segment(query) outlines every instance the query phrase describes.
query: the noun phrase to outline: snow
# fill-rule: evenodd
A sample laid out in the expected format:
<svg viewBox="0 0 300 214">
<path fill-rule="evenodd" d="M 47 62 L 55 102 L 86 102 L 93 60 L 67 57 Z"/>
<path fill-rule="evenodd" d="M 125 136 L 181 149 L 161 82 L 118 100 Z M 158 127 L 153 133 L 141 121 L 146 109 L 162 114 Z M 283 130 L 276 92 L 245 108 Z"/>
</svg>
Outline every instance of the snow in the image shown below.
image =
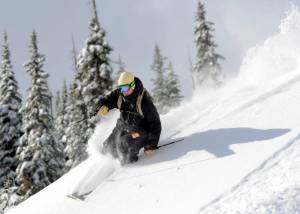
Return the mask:
<svg viewBox="0 0 300 214">
<path fill-rule="evenodd" d="M 299 186 L 300 174 L 300 149 L 299 145 L 300 139 L 300 133 L 298 136 L 289 142 L 289 144 L 278 152 L 256 171 L 248 176 L 227 195 L 219 199 L 211 206 L 206 209 L 202 209 L 200 213 L 253 213 L 255 210 L 255 213 L 280 213 L 284 214 L 289 213 L 300 213 L 300 190 Z"/>
<path fill-rule="evenodd" d="M 295 19 L 300 20 L 298 8 L 294 8 L 280 26 L 280 32 L 267 39 L 265 43 L 258 45 L 248 53 L 242 66 L 240 76 L 219 90 L 195 93 L 193 99 L 188 101 L 161 118 L 163 124 L 162 140 L 185 137 L 184 141 L 162 148 L 151 157 L 142 156 L 137 163 L 123 167 L 109 157 L 103 157 L 99 152 L 102 143 L 114 126 L 118 113 L 112 112 L 102 120 L 89 142 L 88 150 L 90 157 L 57 181 L 15 208 L 9 211 L 8 214 L 31 213 L 55 214 L 108 213 L 175 213 L 292 213 L 300 213 L 300 144 L 300 122 L 299 118 L 300 100 L 300 69 L 299 65 L 300 49 L 300 29 L 295 27 Z M 71 199 L 65 196 L 72 192 L 86 192 L 96 188 L 84 201 Z"/>
<path fill-rule="evenodd" d="M 119 163 L 111 158 L 112 157 L 108 157 L 97 155 L 99 156 L 94 156 L 90 157 L 87 161 L 84 162 L 84 167 L 85 171 L 81 171 L 79 175 L 75 177 L 72 183 L 72 187 L 68 190 L 69 194 L 76 193 L 80 195 L 83 194 L 87 193 L 91 191 L 101 184 L 101 182 L 111 174 L 118 168 L 120 167 Z"/>
</svg>

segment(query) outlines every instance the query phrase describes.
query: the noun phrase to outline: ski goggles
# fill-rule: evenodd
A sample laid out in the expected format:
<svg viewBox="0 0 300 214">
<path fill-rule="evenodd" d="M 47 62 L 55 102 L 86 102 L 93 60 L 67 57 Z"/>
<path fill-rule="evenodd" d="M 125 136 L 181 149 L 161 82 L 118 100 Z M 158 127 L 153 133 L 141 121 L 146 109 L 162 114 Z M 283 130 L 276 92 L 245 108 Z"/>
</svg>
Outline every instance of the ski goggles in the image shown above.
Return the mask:
<svg viewBox="0 0 300 214">
<path fill-rule="evenodd" d="M 119 89 L 121 93 L 125 93 L 129 91 L 130 89 L 134 88 L 135 84 L 134 80 L 133 82 L 129 83 L 131 84 L 126 84 L 118 86 L 118 90 Z"/>
</svg>

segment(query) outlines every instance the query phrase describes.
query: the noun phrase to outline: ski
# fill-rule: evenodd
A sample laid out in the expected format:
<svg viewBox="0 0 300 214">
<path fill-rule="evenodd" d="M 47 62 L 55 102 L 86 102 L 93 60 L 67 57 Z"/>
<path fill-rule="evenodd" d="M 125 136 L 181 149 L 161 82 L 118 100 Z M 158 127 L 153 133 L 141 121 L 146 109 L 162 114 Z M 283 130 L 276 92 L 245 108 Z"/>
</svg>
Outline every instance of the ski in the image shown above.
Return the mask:
<svg viewBox="0 0 300 214">
<path fill-rule="evenodd" d="M 67 197 L 73 199 L 74 200 L 78 200 L 83 201 L 85 200 L 73 194 L 69 194 L 71 195 L 66 195 Z"/>
<path fill-rule="evenodd" d="M 75 200 L 85 201 L 86 197 L 94 191 L 89 191 L 91 192 L 84 193 L 82 194 L 74 193 L 67 195 L 67 197 Z"/>
</svg>

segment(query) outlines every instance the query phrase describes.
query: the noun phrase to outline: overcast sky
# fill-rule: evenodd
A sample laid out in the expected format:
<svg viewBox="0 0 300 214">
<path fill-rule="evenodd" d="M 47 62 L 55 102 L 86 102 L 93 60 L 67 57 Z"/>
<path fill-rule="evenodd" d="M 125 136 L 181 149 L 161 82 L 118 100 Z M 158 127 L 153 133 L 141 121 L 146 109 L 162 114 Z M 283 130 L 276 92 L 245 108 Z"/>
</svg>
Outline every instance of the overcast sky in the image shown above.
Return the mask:
<svg viewBox="0 0 300 214">
<path fill-rule="evenodd" d="M 195 55 L 195 47 L 193 30 L 195 25 L 194 18 L 198 0 L 97 0 L 97 5 L 99 17 L 102 26 L 107 32 L 107 40 L 114 50 L 110 58 L 116 60 L 120 54 L 126 64 L 126 67 L 144 80 L 146 87 L 151 88 L 151 83 L 149 79 L 153 77 L 150 68 L 155 43 L 161 47 L 163 54 L 171 60 L 183 86 L 184 94 L 189 95 L 191 91 L 188 55 L 193 59 Z M 0 0 L 0 28 L 1 36 L 0 43 L 2 44 L 4 31 L 8 33 L 13 65 L 22 93 L 26 99 L 26 90 L 30 85 L 30 77 L 24 70 L 23 65 L 29 58 L 28 47 L 30 43 L 30 35 L 33 29 L 37 30 L 40 52 L 46 56 L 45 70 L 50 74 L 49 82 L 52 91 L 60 89 L 64 79 L 70 82 L 73 76 L 73 70 L 71 54 L 73 34 L 78 52 L 84 46 L 84 42 L 88 35 L 88 26 L 91 16 L 91 4 L 89 0 Z M 249 1 L 231 0 L 209 0 L 204 1 L 207 11 L 207 19 L 215 23 L 215 40 L 219 46 L 217 51 L 227 59 L 220 63 L 227 74 L 233 75 L 238 73 L 241 60 L 247 49 L 261 42 L 278 31 L 280 20 L 285 17 L 285 13 L 290 7 L 292 2 L 299 6 L 300 0 L 289 1 L 285 0 L 253 0 Z"/>
</svg>

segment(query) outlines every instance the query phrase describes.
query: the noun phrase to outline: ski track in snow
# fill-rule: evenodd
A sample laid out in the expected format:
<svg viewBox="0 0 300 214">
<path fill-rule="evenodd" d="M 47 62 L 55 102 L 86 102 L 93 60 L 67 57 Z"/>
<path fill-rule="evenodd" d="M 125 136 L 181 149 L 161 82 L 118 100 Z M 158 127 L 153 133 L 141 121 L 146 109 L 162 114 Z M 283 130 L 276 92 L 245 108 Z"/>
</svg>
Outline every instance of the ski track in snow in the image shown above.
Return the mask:
<svg viewBox="0 0 300 214">
<path fill-rule="evenodd" d="M 251 195 L 249 194 L 249 190 L 258 187 L 248 187 L 251 185 L 257 186 L 260 182 L 260 188 L 264 188 L 264 184 L 265 180 L 261 178 L 261 173 L 264 177 L 271 170 L 277 167 L 281 163 L 285 157 L 289 157 L 289 155 L 294 148 L 300 145 L 295 145 L 296 143 L 300 143 L 300 133 L 297 136 L 287 143 L 284 147 L 280 149 L 276 152 L 269 158 L 262 163 L 259 167 L 251 172 L 240 182 L 235 186 L 212 201 L 208 204 L 204 206 L 199 210 L 199 214 L 212 213 L 253 213 L 255 206 L 251 207 Z M 242 201 L 244 207 L 242 206 L 231 205 L 231 203 L 241 203 L 241 200 L 237 199 L 242 195 L 248 195 L 249 196 L 243 199 L 246 201 Z M 268 210 L 264 210 L 258 211 L 255 213 L 273 213 L 271 208 Z M 300 193 L 300 189 L 300 185 L 291 188 L 297 188 L 296 192 Z M 284 214 L 287 212 L 279 212 L 276 208 L 274 213 L 280 213 Z M 256 192 L 252 190 L 253 194 L 252 192 L 254 198 Z M 294 198 L 300 203 L 300 198 Z M 300 204 L 298 204 L 298 211 L 300 211 Z M 236 209 L 238 206 L 241 210 Z M 300 171 L 300 167 L 298 167 L 299 173 Z M 297 155 L 300 155 L 300 149 L 299 152 Z M 295 211 L 290 213 L 296 213 Z"/>
</svg>

